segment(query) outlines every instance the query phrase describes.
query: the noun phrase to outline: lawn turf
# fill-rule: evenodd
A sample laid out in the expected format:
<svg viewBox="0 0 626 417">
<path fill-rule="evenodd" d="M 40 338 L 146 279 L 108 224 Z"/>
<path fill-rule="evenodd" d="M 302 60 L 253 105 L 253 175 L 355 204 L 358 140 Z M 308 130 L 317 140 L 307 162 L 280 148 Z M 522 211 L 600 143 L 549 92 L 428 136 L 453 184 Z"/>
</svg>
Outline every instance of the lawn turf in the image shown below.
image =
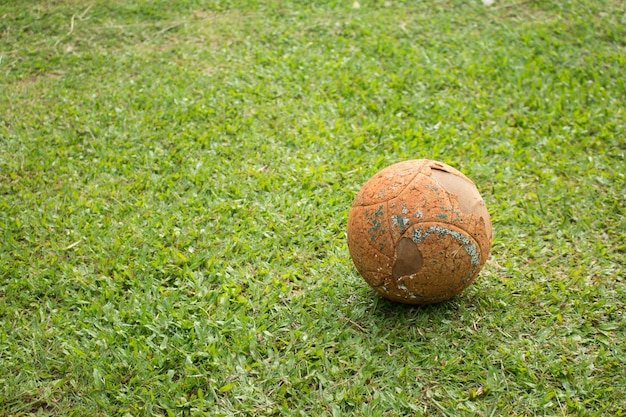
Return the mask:
<svg viewBox="0 0 626 417">
<path fill-rule="evenodd" d="M 621 0 L 499 1 L 487 8 L 479 1 L 177 1 L 0 1 L 0 415 L 406 416 L 410 415 L 617 416 L 626 415 L 626 173 L 626 17 Z M 449 302 L 420 308 L 398 305 L 379 298 L 357 274 L 349 257 L 345 236 L 348 210 L 356 192 L 377 171 L 396 162 L 421 158 L 437 159 L 456 167 L 475 181 L 492 215 L 495 236 L 492 255 L 475 284 Z"/>
</svg>

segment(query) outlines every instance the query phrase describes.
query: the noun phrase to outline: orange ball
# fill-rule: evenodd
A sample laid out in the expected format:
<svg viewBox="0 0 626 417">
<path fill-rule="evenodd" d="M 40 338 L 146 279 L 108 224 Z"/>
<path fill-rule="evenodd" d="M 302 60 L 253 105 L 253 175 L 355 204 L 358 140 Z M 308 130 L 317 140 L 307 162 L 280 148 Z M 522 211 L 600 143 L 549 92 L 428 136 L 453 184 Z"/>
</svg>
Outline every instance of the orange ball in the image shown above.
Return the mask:
<svg viewBox="0 0 626 417">
<path fill-rule="evenodd" d="M 411 304 L 428 304 L 448 300 L 462 291 L 473 282 L 489 256 L 492 240 L 492 225 L 488 211 L 474 183 L 459 171 L 441 162 L 422 159 L 402 162 L 385 168 L 370 179 L 357 194 L 349 214 L 347 235 L 350 255 L 358 271 L 372 288 L 386 298 L 396 301 Z"/>
</svg>

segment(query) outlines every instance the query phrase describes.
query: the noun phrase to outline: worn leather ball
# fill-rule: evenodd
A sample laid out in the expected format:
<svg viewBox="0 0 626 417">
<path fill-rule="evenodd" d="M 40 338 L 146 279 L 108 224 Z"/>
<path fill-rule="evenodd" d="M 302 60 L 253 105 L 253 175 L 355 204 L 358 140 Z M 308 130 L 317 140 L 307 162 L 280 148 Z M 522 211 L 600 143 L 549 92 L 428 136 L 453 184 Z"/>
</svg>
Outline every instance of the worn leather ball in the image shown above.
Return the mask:
<svg viewBox="0 0 626 417">
<path fill-rule="evenodd" d="M 407 304 L 428 304 L 448 300 L 462 291 L 473 282 L 489 256 L 492 240 L 492 226 L 489 213 L 481 196 L 473 182 L 459 171 L 443 163 L 425 159 L 402 162 L 388 167 L 377 173 L 364 185 L 355 198 L 349 214 L 347 236 L 350 255 L 358 271 L 372 288 L 386 298 Z"/>
</svg>

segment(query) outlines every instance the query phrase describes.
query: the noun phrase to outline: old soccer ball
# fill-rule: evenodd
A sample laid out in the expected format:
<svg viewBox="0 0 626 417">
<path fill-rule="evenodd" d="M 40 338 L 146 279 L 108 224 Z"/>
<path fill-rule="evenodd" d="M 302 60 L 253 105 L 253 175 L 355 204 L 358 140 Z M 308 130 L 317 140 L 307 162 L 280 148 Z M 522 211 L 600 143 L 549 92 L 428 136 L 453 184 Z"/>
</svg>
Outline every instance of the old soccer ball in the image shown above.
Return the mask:
<svg viewBox="0 0 626 417">
<path fill-rule="evenodd" d="M 425 159 L 402 162 L 385 168 L 374 176 L 364 185 L 355 198 L 349 214 L 347 235 L 350 255 L 358 271 L 373 289 L 388 299 L 409 304 L 426 304 L 444 301 L 461 292 L 474 281 L 489 255 L 492 239 L 492 225 L 488 211 L 474 183 L 459 171 L 443 163 Z"/>
</svg>

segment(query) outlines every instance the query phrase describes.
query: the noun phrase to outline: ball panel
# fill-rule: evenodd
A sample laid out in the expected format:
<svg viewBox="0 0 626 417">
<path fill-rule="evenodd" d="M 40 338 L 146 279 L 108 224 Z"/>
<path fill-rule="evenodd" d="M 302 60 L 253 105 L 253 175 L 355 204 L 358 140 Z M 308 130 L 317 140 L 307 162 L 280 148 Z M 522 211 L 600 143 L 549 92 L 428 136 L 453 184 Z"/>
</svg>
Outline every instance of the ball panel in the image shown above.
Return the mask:
<svg viewBox="0 0 626 417">
<path fill-rule="evenodd" d="M 385 203 L 368 206 L 353 206 L 350 212 L 348 222 L 348 230 L 349 244 L 360 245 L 366 243 L 380 253 L 389 258 L 393 257 L 394 249 L 394 245 L 391 234 L 389 232 L 388 205 Z"/>
<path fill-rule="evenodd" d="M 432 168 L 430 174 L 431 178 L 440 186 L 441 186 L 451 194 L 456 197 L 457 206 L 463 214 L 468 214 L 476 213 L 476 207 L 484 204 L 474 184 L 468 179 L 443 170 Z"/>
<path fill-rule="evenodd" d="M 420 173 L 413 180 L 397 197 L 389 201 L 389 213 L 392 224 L 392 232 L 396 240 L 411 226 L 426 221 L 455 222 L 461 222 L 458 210 L 454 210 L 450 197 L 430 176 Z"/>
<path fill-rule="evenodd" d="M 447 300 L 467 287 L 475 278 L 482 265 L 480 253 L 480 249 L 475 240 L 464 231 L 452 225 L 426 222 L 409 228 L 401 240 L 393 260 L 394 266 L 392 274 L 387 276 L 381 286 L 375 288 L 378 292 L 388 298 L 406 303 L 421 304 L 432 303 Z M 398 264 L 405 268 L 407 264 L 413 266 L 414 270 L 404 269 L 398 269 Z M 414 249 L 407 250 L 408 245 L 413 245 Z M 428 254 L 428 258 L 424 258 L 423 253 Z M 402 274 L 405 270 L 410 273 Z"/>
<path fill-rule="evenodd" d="M 491 239 L 491 233 L 492 227 L 489 214 L 485 204 L 478 190 L 472 181 L 463 175 L 458 175 L 454 173 L 434 168 L 431 171 L 431 177 L 440 185 L 447 190 L 453 201 L 463 214 L 468 215 L 473 215 L 477 219 L 482 218 L 485 223 L 486 230 L 489 232 L 489 239 Z"/>
<path fill-rule="evenodd" d="M 352 207 L 349 214 L 347 235 L 350 254 L 357 269 L 364 276 L 369 273 L 380 273 L 387 274 L 391 273 L 392 258 L 394 250 L 388 229 L 386 217 L 386 204 L 381 204 L 376 206 L 363 206 Z M 378 279 L 372 276 L 371 280 L 374 284 L 379 286 Z"/>
<path fill-rule="evenodd" d="M 486 260 L 488 256 L 492 238 L 492 227 L 489 214 L 479 192 L 471 180 L 445 164 L 437 163 L 437 169 L 427 165 L 398 196 L 389 202 L 389 212 L 392 222 L 392 232 L 396 241 L 408 227 L 421 222 L 435 222 L 452 224 L 468 232 L 479 244 Z M 441 167 L 451 171 L 443 171 Z"/>
<path fill-rule="evenodd" d="M 421 169 L 428 161 L 426 160 L 412 160 L 399 163 L 385 168 L 373 176 L 361 189 L 354 200 L 353 205 L 362 206 L 383 203 L 396 196 L 408 185 Z"/>
</svg>

